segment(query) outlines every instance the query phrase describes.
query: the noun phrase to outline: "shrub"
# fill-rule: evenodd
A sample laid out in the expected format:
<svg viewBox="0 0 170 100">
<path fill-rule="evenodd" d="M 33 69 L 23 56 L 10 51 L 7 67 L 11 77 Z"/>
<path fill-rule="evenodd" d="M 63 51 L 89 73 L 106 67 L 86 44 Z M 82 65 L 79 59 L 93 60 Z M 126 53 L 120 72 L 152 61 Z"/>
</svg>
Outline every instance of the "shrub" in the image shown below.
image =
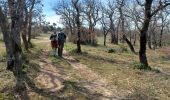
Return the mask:
<svg viewBox="0 0 170 100">
<path fill-rule="evenodd" d="M 97 40 L 95 37 L 96 36 L 95 32 L 93 35 L 93 39 L 91 42 L 91 35 L 89 33 L 88 29 L 83 29 L 81 33 L 81 44 L 84 45 L 88 45 L 97 46 L 98 41 Z M 68 34 L 68 41 L 76 44 L 77 42 L 77 34 L 75 33 L 77 33 L 75 30 L 74 34 Z"/>
<path fill-rule="evenodd" d="M 111 49 L 108 50 L 108 53 L 112 53 L 117 52 L 115 50 L 111 48 Z"/>
<path fill-rule="evenodd" d="M 135 69 L 146 70 L 151 70 L 151 67 L 149 65 L 148 67 L 143 64 L 139 62 L 134 62 L 133 64 Z"/>
<path fill-rule="evenodd" d="M 23 64 L 28 64 L 29 62 L 28 55 L 26 53 L 22 53 L 22 58 Z"/>
<path fill-rule="evenodd" d="M 120 48 L 121 53 L 122 52 L 128 52 L 128 49 L 126 47 L 122 46 Z"/>
</svg>

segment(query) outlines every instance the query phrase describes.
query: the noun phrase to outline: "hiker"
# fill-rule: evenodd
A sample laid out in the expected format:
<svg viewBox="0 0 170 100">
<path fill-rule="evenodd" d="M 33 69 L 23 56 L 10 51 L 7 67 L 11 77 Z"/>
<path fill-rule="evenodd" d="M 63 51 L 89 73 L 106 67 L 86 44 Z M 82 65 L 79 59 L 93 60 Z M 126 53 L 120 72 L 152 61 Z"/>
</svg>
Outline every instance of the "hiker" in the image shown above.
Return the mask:
<svg viewBox="0 0 170 100">
<path fill-rule="evenodd" d="M 62 57 L 63 51 L 64 43 L 66 40 L 66 36 L 64 32 L 63 33 L 61 29 L 59 34 L 58 32 L 58 56 L 61 57 Z"/>
<path fill-rule="evenodd" d="M 53 56 L 56 57 L 56 53 L 58 46 L 58 36 L 55 30 L 54 33 L 51 34 L 50 38 L 51 42 L 51 46 L 53 50 Z"/>
</svg>

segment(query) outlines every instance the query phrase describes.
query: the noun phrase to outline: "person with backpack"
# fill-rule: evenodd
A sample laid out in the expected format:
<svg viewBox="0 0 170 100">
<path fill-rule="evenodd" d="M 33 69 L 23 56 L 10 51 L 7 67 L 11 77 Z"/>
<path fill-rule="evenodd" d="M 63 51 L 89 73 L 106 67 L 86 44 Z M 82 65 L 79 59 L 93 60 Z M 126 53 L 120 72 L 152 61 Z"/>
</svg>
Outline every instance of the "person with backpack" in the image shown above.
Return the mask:
<svg viewBox="0 0 170 100">
<path fill-rule="evenodd" d="M 63 33 L 61 29 L 59 34 L 58 32 L 58 56 L 61 57 L 62 57 L 64 45 L 64 43 L 66 40 L 66 36 L 64 32 Z"/>
<path fill-rule="evenodd" d="M 50 38 L 51 42 L 51 46 L 53 50 L 53 56 L 56 57 L 56 53 L 58 46 L 58 36 L 55 30 L 54 33 L 51 34 Z"/>
</svg>

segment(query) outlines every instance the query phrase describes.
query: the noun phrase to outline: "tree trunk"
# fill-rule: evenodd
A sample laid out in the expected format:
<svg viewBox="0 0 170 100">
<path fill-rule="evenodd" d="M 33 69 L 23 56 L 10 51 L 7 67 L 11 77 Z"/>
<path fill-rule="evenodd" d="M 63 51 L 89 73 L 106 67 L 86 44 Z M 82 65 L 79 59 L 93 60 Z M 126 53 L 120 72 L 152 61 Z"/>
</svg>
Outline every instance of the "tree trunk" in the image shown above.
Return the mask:
<svg viewBox="0 0 170 100">
<path fill-rule="evenodd" d="M 12 56 L 14 57 L 14 61 L 15 71 L 17 76 L 15 77 L 20 78 L 20 76 L 22 69 L 22 57 L 21 53 L 22 55 L 21 42 L 20 34 L 21 30 L 21 26 L 23 25 L 23 12 L 24 6 L 23 6 L 25 2 L 24 0 L 19 0 L 16 4 L 14 1 L 8 0 L 9 10 L 11 18 L 11 33 L 10 33 L 13 51 L 12 50 L 13 55 Z M 17 4 L 18 8 L 15 8 Z"/>
<path fill-rule="evenodd" d="M 146 37 L 147 32 L 147 28 L 145 28 L 142 30 L 141 30 L 140 34 L 141 32 L 140 40 L 140 44 L 139 57 L 141 64 L 142 64 L 146 67 L 148 67 L 148 63 L 146 55 L 146 42 L 147 38 L 146 40 L 147 35 Z"/>
<path fill-rule="evenodd" d="M 116 44 L 119 44 L 119 31 L 117 29 L 117 33 Z"/>
<path fill-rule="evenodd" d="M 125 40 L 128 45 L 130 49 L 133 53 L 136 53 L 134 48 L 132 44 L 127 38 L 124 34 L 123 37 L 124 41 Z"/>
<path fill-rule="evenodd" d="M 104 46 L 106 46 L 106 36 L 108 36 L 104 34 Z"/>
<path fill-rule="evenodd" d="M 80 18 L 80 13 L 78 5 L 78 0 L 74 2 L 73 0 L 72 2 L 75 8 L 77 13 L 76 18 L 76 22 L 78 31 L 77 36 L 78 34 L 77 45 L 77 53 L 81 53 L 82 52 L 81 49 L 81 35 L 80 31 L 81 27 Z"/>
<path fill-rule="evenodd" d="M 130 41 L 132 44 L 132 33 L 130 31 Z"/>
<path fill-rule="evenodd" d="M 162 47 L 162 37 L 163 37 L 163 31 L 164 31 L 164 28 L 162 24 L 162 27 L 161 27 L 161 33 L 160 32 L 159 47 Z M 163 23 L 162 23 L 163 24 Z"/>
<path fill-rule="evenodd" d="M 28 25 L 28 43 L 29 47 L 32 47 L 33 46 L 31 42 L 31 38 L 32 28 L 32 12 L 30 12 Z"/>
<path fill-rule="evenodd" d="M 111 39 L 111 43 L 116 44 L 118 44 L 117 40 L 119 39 L 116 37 L 116 36 L 114 24 L 113 19 L 112 20 L 113 15 L 111 15 L 109 16 L 110 22 L 110 27 Z"/>
<path fill-rule="evenodd" d="M 94 45 L 94 36 L 93 38 L 94 34 L 94 28 L 92 24 L 93 23 L 90 23 L 89 32 L 90 36 L 89 43 L 92 45 Z"/>
<path fill-rule="evenodd" d="M 78 36 L 77 45 L 77 53 L 81 53 L 81 43 L 80 36 L 81 38 L 80 33 L 81 32 L 78 32 Z"/>
<path fill-rule="evenodd" d="M 27 32 L 27 21 L 25 21 L 23 25 L 21 33 L 22 33 L 21 36 L 22 34 L 22 39 L 24 44 L 25 50 L 28 51 L 28 47 L 27 34 L 26 36 Z M 26 18 L 25 20 L 27 20 Z"/>
<path fill-rule="evenodd" d="M 11 39 L 9 26 L 7 22 L 7 20 L 2 11 L 1 6 L 0 8 L 0 16 L 1 14 L 0 19 L 0 25 L 3 35 L 3 39 L 5 43 L 6 48 L 6 52 L 7 60 L 10 59 L 10 58 L 13 54 L 12 50 L 13 52 L 12 48 L 13 50 L 12 45 Z"/>
<path fill-rule="evenodd" d="M 116 34 L 115 36 L 115 32 L 111 32 L 111 43 L 116 44 L 118 44 Z"/>
<path fill-rule="evenodd" d="M 152 41 L 151 43 L 152 40 L 151 33 L 148 33 L 148 37 L 147 42 L 148 40 L 148 45 L 149 49 L 152 49 Z"/>
<path fill-rule="evenodd" d="M 155 50 L 157 47 L 156 34 L 153 30 L 153 49 Z"/>
<path fill-rule="evenodd" d="M 150 68 L 148 65 L 148 63 L 146 55 L 146 49 L 147 37 L 147 33 L 150 22 L 152 16 L 151 15 L 151 10 L 152 0 L 148 0 L 147 2 L 146 0 L 145 7 L 145 16 L 143 25 L 141 30 L 140 31 L 140 44 L 139 55 L 140 63 L 144 65 L 146 68 Z"/>
<path fill-rule="evenodd" d="M 135 52 L 135 50 L 132 44 L 127 38 L 125 34 L 125 28 L 124 30 L 125 26 L 124 24 L 125 24 L 123 13 L 122 10 L 122 4 L 121 7 L 119 9 L 121 22 L 121 27 L 123 35 L 122 37 L 122 41 L 126 41 L 126 42 L 128 45 L 130 49 L 134 54 Z"/>
<path fill-rule="evenodd" d="M 134 40 L 133 45 L 136 46 L 136 34 L 134 34 Z"/>
</svg>

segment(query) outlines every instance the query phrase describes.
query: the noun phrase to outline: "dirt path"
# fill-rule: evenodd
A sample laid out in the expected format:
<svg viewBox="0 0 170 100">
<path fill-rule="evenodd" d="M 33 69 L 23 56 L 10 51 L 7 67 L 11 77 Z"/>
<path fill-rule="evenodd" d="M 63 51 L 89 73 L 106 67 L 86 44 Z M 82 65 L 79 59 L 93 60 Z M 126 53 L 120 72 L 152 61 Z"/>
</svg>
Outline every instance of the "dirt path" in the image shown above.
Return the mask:
<svg viewBox="0 0 170 100">
<path fill-rule="evenodd" d="M 117 92 L 116 87 L 111 87 L 106 80 L 100 77 L 100 76 L 85 65 L 77 61 L 65 51 L 64 52 L 64 59 L 72 66 L 76 73 L 77 74 L 82 77 L 81 81 L 78 82 L 82 87 L 87 89 L 89 93 L 90 94 L 94 96 L 92 97 L 98 97 L 95 99 L 100 100 L 115 100 L 120 99 L 119 93 Z M 64 85 L 63 82 L 69 78 L 69 76 L 62 74 L 63 72 L 63 70 L 59 69 L 56 68 L 49 59 L 49 51 L 45 49 L 43 54 L 38 61 L 38 62 L 40 66 L 40 73 L 36 79 L 35 78 L 37 85 L 38 83 L 37 88 L 47 90 L 53 93 L 57 93 L 58 91 L 63 89 Z M 42 41 L 45 42 L 50 42 L 48 41 Z"/>
<path fill-rule="evenodd" d="M 78 82 L 82 87 L 88 90 L 89 94 L 91 94 L 94 98 L 96 95 L 97 99 L 98 100 L 115 100 L 119 99 L 118 94 L 116 90 L 116 87 L 110 87 L 106 80 L 102 78 L 96 73 L 84 65 L 79 62 L 77 62 L 74 58 L 64 51 L 64 59 L 72 66 L 76 73 L 77 74 L 82 77 L 82 80 Z M 40 70 L 41 71 L 39 75 L 36 79 L 40 87 L 38 88 L 42 88 L 47 90 L 51 92 L 56 92 L 62 89 L 64 86 L 62 83 L 65 81 L 63 80 L 68 80 L 66 79 L 70 77 L 63 74 L 61 74 L 60 70 L 56 68 L 48 58 L 48 51 L 44 51 L 46 52 L 44 53 L 39 61 L 40 67 L 41 67 Z"/>
<path fill-rule="evenodd" d="M 66 77 L 68 76 L 66 76 L 63 74 L 61 74 L 61 70 L 57 69 L 48 58 L 49 54 L 48 56 L 48 51 L 45 51 L 43 55 L 42 54 L 40 61 L 39 59 L 40 70 L 41 71 L 39 75 L 36 79 L 40 86 L 45 88 L 42 89 L 46 89 L 50 91 L 51 92 L 56 92 L 62 89 L 65 86 L 61 83 L 68 78 Z"/>
<path fill-rule="evenodd" d="M 97 99 L 106 100 L 111 100 L 120 99 L 120 97 L 117 92 L 116 87 L 110 87 L 107 81 L 99 76 L 98 74 L 93 71 L 85 65 L 80 63 L 80 62 L 77 61 L 65 51 L 64 52 L 64 57 L 71 65 L 81 77 L 85 78 L 83 79 L 85 80 L 81 81 L 81 84 L 86 88 L 92 92 L 92 94 L 98 94 L 102 95 Z"/>
</svg>

